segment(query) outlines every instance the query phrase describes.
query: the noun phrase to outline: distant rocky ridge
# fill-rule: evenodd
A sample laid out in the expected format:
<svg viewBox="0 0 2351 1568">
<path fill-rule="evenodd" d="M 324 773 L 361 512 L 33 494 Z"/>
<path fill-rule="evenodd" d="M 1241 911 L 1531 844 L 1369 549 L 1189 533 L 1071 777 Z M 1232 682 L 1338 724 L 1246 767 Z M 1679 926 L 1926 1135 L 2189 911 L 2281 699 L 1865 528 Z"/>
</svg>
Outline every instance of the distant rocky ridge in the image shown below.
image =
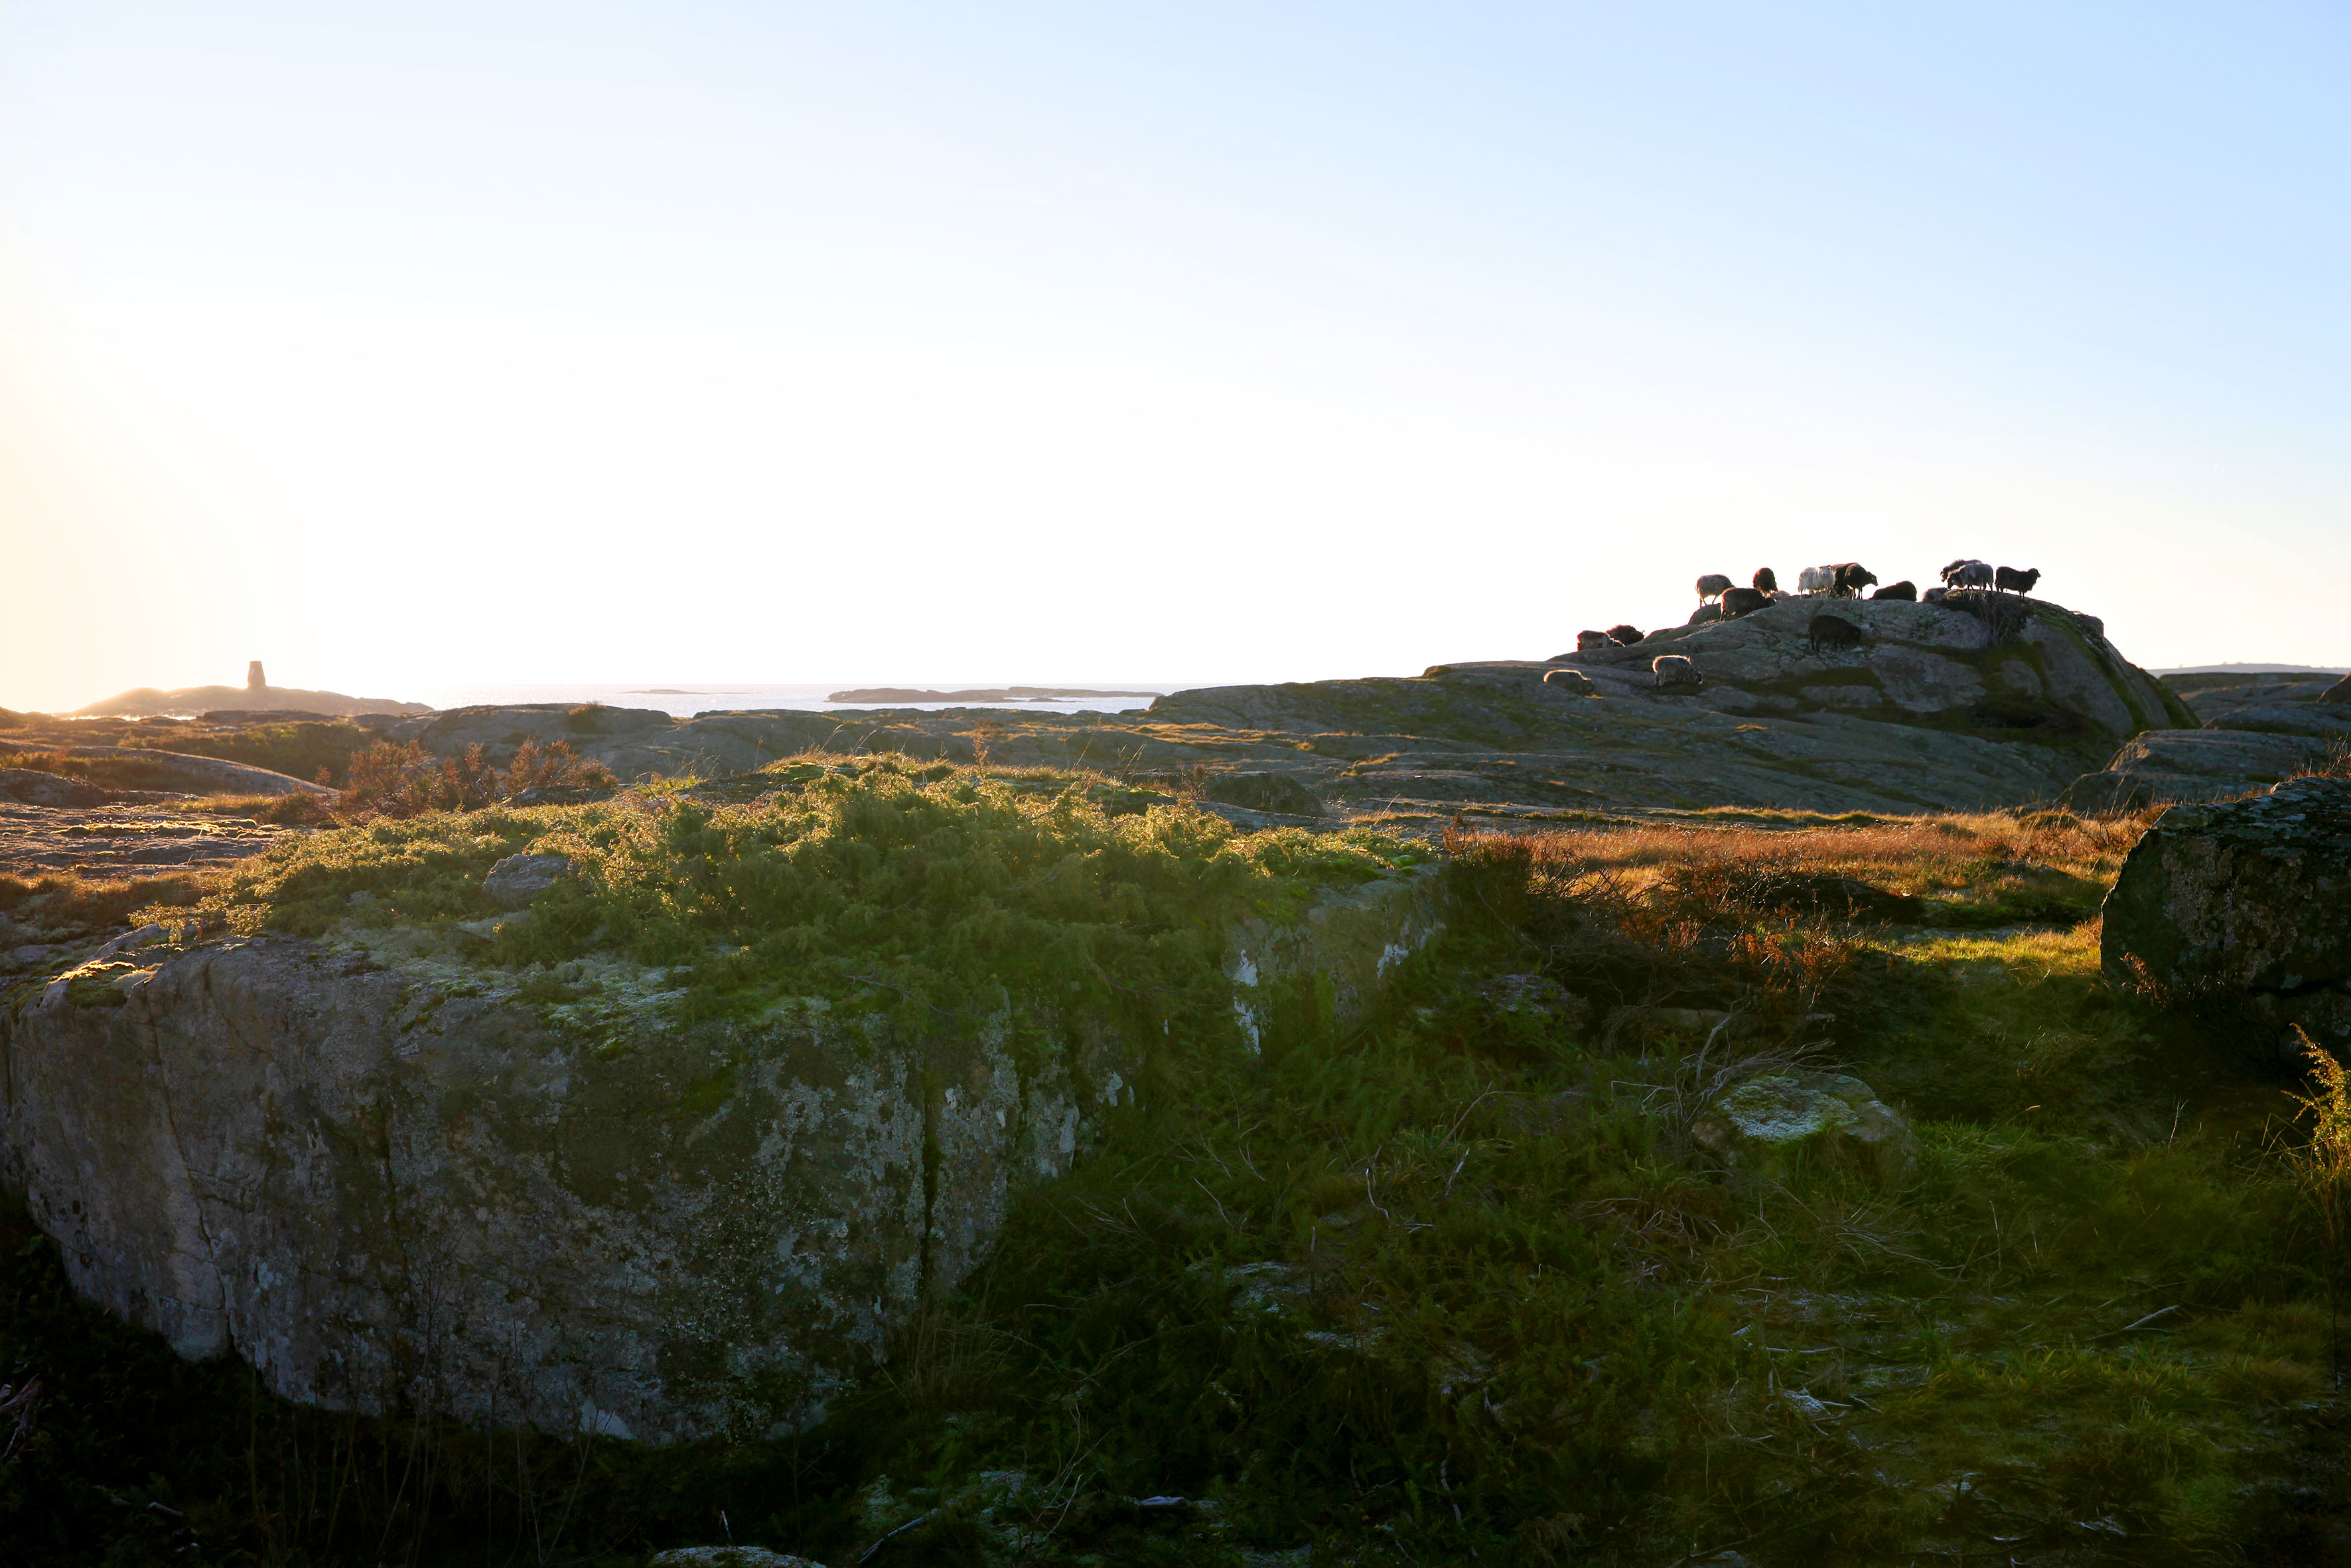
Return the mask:
<svg viewBox="0 0 2351 1568">
<path fill-rule="evenodd" d="M 2193 729 L 2199 715 L 2108 643 L 2099 620 L 2051 602 L 2008 594 L 1984 611 L 1899 601 L 1794 600 L 1733 620 L 1666 630 L 1639 644 L 1581 656 L 1437 664 L 1419 675 L 1191 689 L 1159 698 L 1144 712 L 1056 714 L 973 710 L 719 711 L 677 721 L 660 710 L 538 705 L 468 708 L 360 723 L 445 756 L 476 744 L 501 765 L 525 739 L 563 739 L 624 779 L 745 774 L 780 758 L 809 751 L 883 751 L 969 762 L 981 740 L 992 763 L 1088 767 L 1166 782 L 1237 772 L 1288 775 L 1329 809 L 1331 822 L 1368 815 L 1556 820 L 1587 814 L 1741 807 L 1836 812 L 1975 810 L 2051 801 L 2142 732 Z M 1858 630 L 1855 646 L 1814 647 L 1810 622 L 1828 612 Z M 1666 653 L 1688 658 L 1698 685 L 1660 688 L 1648 664 Z M 1571 668 L 1591 683 L 1592 696 L 1543 678 L 1553 668 Z"/>
<path fill-rule="evenodd" d="M 72 716 L 141 716 L 152 715 L 193 715 L 212 710 L 291 710 L 312 716 L 350 716 L 366 714 L 419 715 L 434 711 L 429 705 L 379 698 L 354 697 L 340 693 L 266 686 L 209 685 L 165 691 L 153 688 L 137 688 L 73 711 Z"/>
<path fill-rule="evenodd" d="M 890 704 L 910 703 L 918 704 L 948 703 L 983 704 L 1027 701 L 1053 701 L 1105 698 L 1128 699 L 1160 696 L 1160 693 L 1017 685 L 1002 688 L 943 691 L 911 688 L 858 688 L 831 693 L 826 700 L 836 703 Z"/>
</svg>

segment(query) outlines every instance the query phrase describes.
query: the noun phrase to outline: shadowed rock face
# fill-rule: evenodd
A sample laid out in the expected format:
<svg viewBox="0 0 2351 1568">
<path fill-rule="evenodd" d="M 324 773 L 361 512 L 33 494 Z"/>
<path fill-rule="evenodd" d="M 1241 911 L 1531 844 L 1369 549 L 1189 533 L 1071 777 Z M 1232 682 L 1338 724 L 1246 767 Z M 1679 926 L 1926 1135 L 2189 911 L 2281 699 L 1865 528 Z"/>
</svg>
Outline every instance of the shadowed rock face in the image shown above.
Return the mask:
<svg viewBox="0 0 2351 1568">
<path fill-rule="evenodd" d="M 1004 1002 L 914 1031 L 886 1016 L 800 999 L 748 1024 L 674 1021 L 666 970 L 601 962 L 579 1001 L 548 1001 L 510 972 L 402 953 L 396 928 L 362 945 L 268 938 L 139 947 L 15 988 L 0 1016 L 0 1183 L 23 1195 L 82 1295 L 167 1337 L 183 1356 L 241 1355 L 278 1395 L 372 1414 L 398 1408 L 658 1441 L 798 1430 L 872 1363 L 923 1301 L 956 1287 L 993 1245 L 1014 1192 L 1066 1170 L 1134 1075 L 1131 1046 L 1090 1023 Z M 1392 967 L 1436 930 L 1432 883 L 1424 873 L 1330 894 L 1288 922 L 1252 922 L 1231 934 L 1237 1045 L 1276 1050 L 1292 1029 L 1329 1028 L 1358 1016 Z"/>
<path fill-rule="evenodd" d="M 2300 1022 L 2337 1050 L 2351 1046 L 2351 780 L 2313 778 L 2294 780 L 2258 797 L 2227 802 L 2174 807 L 2135 845 L 2105 904 L 2101 958 L 2109 981 L 2121 987 L 2150 983 L 2165 992 L 2244 1003 L 2277 1023 Z"/>
<path fill-rule="evenodd" d="M 1882 811 L 1986 808 L 2049 800 L 2139 731 L 2196 723 L 2173 695 L 2116 652 L 2095 620 L 2040 601 L 2004 595 L 1988 620 L 1961 609 L 1899 601 L 1837 601 L 1836 612 L 1864 631 L 1862 646 L 1815 650 L 1807 633 L 1819 602 L 1798 599 L 1735 619 L 1661 632 L 1636 644 L 1552 660 L 1452 664 L 1418 675 L 1196 689 L 1168 695 L 1142 714 L 1024 714 L 996 711 L 716 712 L 677 722 L 653 711 L 504 706 L 368 724 L 447 755 L 475 743 L 502 764 L 524 738 L 566 739 L 622 777 L 742 774 L 802 750 L 884 750 L 969 762 L 976 727 L 987 723 L 989 760 L 1008 765 L 1083 766 L 1161 779 L 1194 770 L 1285 774 L 1343 817 L 1387 810 L 1437 817 L 1480 807 L 1515 815 L 1726 806 Z M 1695 690 L 1656 686 L 1650 666 L 1663 653 L 1687 656 L 1702 681 Z M 1543 681 L 1553 667 L 1572 667 L 1591 685 Z"/>
<path fill-rule="evenodd" d="M 2324 762 L 2336 747 L 2351 742 L 2351 711 L 2332 704 L 2333 675 L 2202 674 L 2174 677 L 2202 728 L 2141 735 L 2124 745 L 2100 771 L 2085 775 L 2068 789 L 2062 803 L 2079 810 L 2128 810 L 2158 803 L 2231 800 L 2280 782 Z"/>
</svg>

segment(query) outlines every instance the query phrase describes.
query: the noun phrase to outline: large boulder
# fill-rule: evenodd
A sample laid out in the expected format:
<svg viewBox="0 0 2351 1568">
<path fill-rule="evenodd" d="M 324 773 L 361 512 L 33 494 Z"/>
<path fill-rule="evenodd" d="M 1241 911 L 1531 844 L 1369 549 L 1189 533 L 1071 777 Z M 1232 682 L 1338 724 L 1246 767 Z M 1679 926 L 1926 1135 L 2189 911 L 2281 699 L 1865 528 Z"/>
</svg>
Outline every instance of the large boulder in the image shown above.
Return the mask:
<svg viewBox="0 0 2351 1568">
<path fill-rule="evenodd" d="M 2261 1020 L 2299 1023 L 2338 1050 L 2351 1048 L 2351 779 L 2316 777 L 2295 779 L 2246 800 L 2172 808 L 2133 847 L 2105 904 L 2101 962 L 2110 982 L 2164 998 L 2243 1006 Z"/>
<path fill-rule="evenodd" d="M 925 1303 L 954 1289 L 991 1249 L 1017 1190 L 1068 1169 L 1109 1108 L 1132 1097 L 1139 1044 L 1104 1024 L 991 993 L 963 1012 L 904 1018 L 855 1002 L 789 998 L 752 1019 L 678 1018 L 671 970 L 589 958 L 539 973 L 467 966 L 406 927 L 358 925 L 330 941 L 235 936 L 118 947 L 12 990 L 0 1019 L 0 1186 L 22 1195 L 80 1293 L 198 1359 L 235 1354 L 277 1395 L 362 1413 L 399 1409 L 659 1442 L 789 1432 L 817 1418 Z M 1425 872 L 1332 892 L 1287 919 L 1253 922 L 1232 934 L 1241 1031 L 1273 1046 L 1283 1024 L 1343 1024 L 1357 1016 L 1395 963 L 1434 932 L 1433 883 Z"/>
</svg>

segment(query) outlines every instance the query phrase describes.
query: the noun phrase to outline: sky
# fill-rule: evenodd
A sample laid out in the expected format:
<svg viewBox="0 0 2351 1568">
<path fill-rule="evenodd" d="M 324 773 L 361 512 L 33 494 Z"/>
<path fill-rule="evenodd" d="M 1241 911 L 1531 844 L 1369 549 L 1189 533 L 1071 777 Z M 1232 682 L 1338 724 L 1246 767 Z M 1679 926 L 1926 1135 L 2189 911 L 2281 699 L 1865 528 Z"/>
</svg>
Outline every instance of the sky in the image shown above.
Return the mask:
<svg viewBox="0 0 2351 1568">
<path fill-rule="evenodd" d="M 2351 662 L 2351 12 L 2337 5 L 1522 5 L 708 3 L 0 0 L 0 706 L 63 709 L 138 685 L 239 684 L 252 657 L 279 684 L 387 696 L 455 682 L 1194 683 L 1410 674 L 1438 661 L 1548 657 L 1586 626 L 1681 622 L 1698 574 L 1849 559 L 1923 582 L 1957 555 L 2043 570 L 2043 595 L 2097 614 L 2137 663 Z"/>
</svg>

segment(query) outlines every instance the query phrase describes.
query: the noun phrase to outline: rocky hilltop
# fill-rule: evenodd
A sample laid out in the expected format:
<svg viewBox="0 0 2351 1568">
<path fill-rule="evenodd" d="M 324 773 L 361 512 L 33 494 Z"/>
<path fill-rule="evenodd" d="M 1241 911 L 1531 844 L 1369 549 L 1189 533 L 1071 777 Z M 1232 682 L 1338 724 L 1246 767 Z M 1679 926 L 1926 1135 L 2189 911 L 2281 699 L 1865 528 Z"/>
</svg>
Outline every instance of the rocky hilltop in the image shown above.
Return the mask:
<svg viewBox="0 0 2351 1568">
<path fill-rule="evenodd" d="M 926 758 L 1029 766 L 1088 765 L 1149 782 L 1280 775 L 1308 795 L 1290 814 L 1448 817 L 1457 812 L 1513 818 L 1737 807 L 1826 811 L 1982 809 L 2052 800 L 2141 732 L 2196 727 L 2198 715 L 2108 643 L 2099 620 L 2043 600 L 1982 595 L 1965 606 L 1798 598 L 1738 619 L 1659 631 L 1639 644 L 1578 655 L 1439 664 L 1418 675 L 1194 689 L 1162 697 L 1140 714 L 1011 714 L 967 710 L 728 711 L 675 720 L 657 710 L 550 706 L 467 708 L 363 724 L 444 756 L 477 744 L 496 762 L 528 740 L 564 739 L 623 779 L 741 774 L 801 751 L 892 751 Z M 1815 645 L 1811 622 L 1825 612 L 1859 630 L 1852 646 Z M 1688 658 L 1698 684 L 1661 686 L 1650 665 L 1664 653 Z M 1563 668 L 1583 681 L 1545 680 Z"/>
</svg>

